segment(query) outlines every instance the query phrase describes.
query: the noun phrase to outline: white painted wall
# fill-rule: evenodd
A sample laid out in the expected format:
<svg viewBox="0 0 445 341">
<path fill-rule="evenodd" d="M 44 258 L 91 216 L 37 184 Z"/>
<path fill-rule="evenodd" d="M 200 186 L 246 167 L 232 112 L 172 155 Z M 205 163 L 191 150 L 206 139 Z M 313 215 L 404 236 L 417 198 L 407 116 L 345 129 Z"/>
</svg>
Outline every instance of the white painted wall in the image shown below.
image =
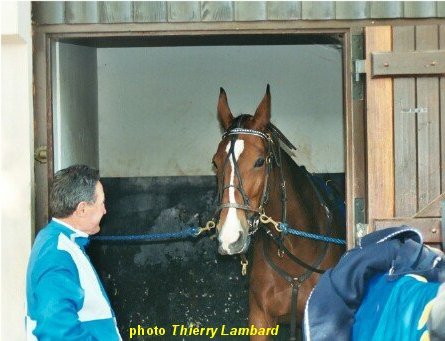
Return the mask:
<svg viewBox="0 0 445 341">
<path fill-rule="evenodd" d="M 230 46 L 115 48 L 97 49 L 98 78 L 99 138 L 99 162 L 102 176 L 112 177 L 198 175 L 212 175 L 210 163 L 221 135 L 216 117 L 216 105 L 220 86 L 224 87 L 228 95 L 229 103 L 234 114 L 254 112 L 265 92 L 266 84 L 270 82 L 272 97 L 272 120 L 297 147 L 295 158 L 299 164 L 304 164 L 310 171 L 323 172 L 344 172 L 344 146 L 341 51 L 332 46 L 320 45 L 300 45 L 296 46 Z"/>
<path fill-rule="evenodd" d="M 1 317 L 0 340 L 25 340 L 24 319 L 26 314 L 25 307 L 25 283 L 26 269 L 34 231 L 33 222 L 34 201 L 33 150 L 32 70 L 31 7 L 29 0 L 20 2 L 1 2 L 1 68 L 1 122 L 0 126 L 1 154 L 1 219 L 0 234 L 1 250 L 0 254 L 1 260 L 0 272 L 1 276 Z"/>
<path fill-rule="evenodd" d="M 99 167 L 98 146 L 97 77 L 96 49 L 72 44 L 56 43 L 53 53 L 54 66 L 53 70 L 54 148 L 54 167 L 56 171 L 77 163 L 86 164 L 95 168 Z"/>
</svg>

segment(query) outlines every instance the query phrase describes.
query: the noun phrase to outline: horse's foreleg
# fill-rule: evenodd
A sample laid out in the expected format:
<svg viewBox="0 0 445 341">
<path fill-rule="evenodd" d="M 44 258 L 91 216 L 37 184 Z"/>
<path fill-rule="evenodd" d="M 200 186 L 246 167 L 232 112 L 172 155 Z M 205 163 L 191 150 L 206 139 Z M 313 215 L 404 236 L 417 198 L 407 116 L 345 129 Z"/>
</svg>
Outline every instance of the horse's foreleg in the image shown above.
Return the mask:
<svg viewBox="0 0 445 341">
<path fill-rule="evenodd" d="M 257 330 L 260 328 L 272 328 L 276 327 L 277 323 L 276 319 L 267 314 L 262 307 L 258 304 L 258 302 L 253 295 L 249 292 L 249 326 L 254 325 Z M 256 335 L 251 335 L 250 338 L 251 341 L 265 341 L 270 340 L 270 336 Z"/>
</svg>

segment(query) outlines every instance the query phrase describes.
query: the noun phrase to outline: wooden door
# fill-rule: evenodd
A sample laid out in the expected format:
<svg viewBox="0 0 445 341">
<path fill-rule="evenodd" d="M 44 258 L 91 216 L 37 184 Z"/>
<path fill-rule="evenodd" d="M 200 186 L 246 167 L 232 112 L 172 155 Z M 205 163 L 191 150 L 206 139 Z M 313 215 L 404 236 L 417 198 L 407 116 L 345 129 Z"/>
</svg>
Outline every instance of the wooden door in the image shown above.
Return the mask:
<svg viewBox="0 0 445 341">
<path fill-rule="evenodd" d="M 420 229 L 426 242 L 437 244 L 445 240 L 445 233 L 441 233 L 441 202 L 445 200 L 445 25 L 423 25 L 425 26 L 370 27 L 366 28 L 366 54 L 367 160 L 368 215 L 369 231 L 386 227 L 406 224 Z"/>
</svg>

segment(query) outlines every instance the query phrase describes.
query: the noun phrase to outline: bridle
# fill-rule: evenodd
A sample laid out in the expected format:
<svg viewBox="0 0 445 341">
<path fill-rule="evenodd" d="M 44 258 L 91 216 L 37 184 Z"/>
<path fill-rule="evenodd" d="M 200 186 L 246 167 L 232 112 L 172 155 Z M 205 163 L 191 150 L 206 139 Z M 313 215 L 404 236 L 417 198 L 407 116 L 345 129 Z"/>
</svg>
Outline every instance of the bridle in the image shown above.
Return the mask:
<svg viewBox="0 0 445 341">
<path fill-rule="evenodd" d="M 255 130 L 240 128 L 234 128 L 225 132 L 222 138 L 223 140 L 230 139 L 230 147 L 226 158 L 224 162 L 222 178 L 224 182 L 225 176 L 226 166 L 230 159 L 231 158 L 235 176 L 238 181 L 231 184 L 227 184 L 221 183 L 221 185 L 218 192 L 219 204 L 217 208 L 217 213 L 224 208 L 234 208 L 243 210 L 246 216 L 249 227 L 249 234 L 254 234 L 258 228 L 259 222 L 259 215 L 267 202 L 268 194 L 268 181 L 271 170 L 271 165 L 272 151 L 271 145 L 273 142 L 270 136 L 262 132 Z M 234 150 L 235 142 L 240 135 L 250 135 L 259 137 L 266 143 L 267 147 L 265 162 L 266 171 L 264 184 L 260 203 L 258 208 L 251 206 L 251 200 L 244 189 L 243 180 L 240 174 L 238 162 L 235 157 Z M 242 198 L 242 204 L 229 202 L 225 203 L 222 203 L 224 191 L 228 189 L 232 187 L 240 193 Z"/>
<path fill-rule="evenodd" d="M 222 179 L 225 179 L 225 171 L 227 163 L 232 159 L 235 176 L 238 180 L 238 184 L 226 184 L 221 182 L 218 189 L 218 200 L 219 204 L 216 209 L 215 216 L 224 208 L 234 208 L 244 210 L 249 227 L 249 235 L 253 234 L 258 230 L 260 214 L 264 213 L 264 208 L 269 199 L 270 186 L 269 185 L 269 178 L 273 168 L 274 164 L 279 168 L 281 181 L 282 221 L 286 221 L 287 212 L 286 210 L 287 204 L 286 186 L 281 165 L 281 150 L 279 141 L 283 141 L 290 149 L 296 149 L 290 142 L 274 125 L 270 124 L 268 126 L 267 132 L 239 127 L 242 121 L 247 115 L 243 115 L 236 119 L 236 123 L 223 134 L 222 140 L 230 139 L 230 146 L 227 156 L 224 161 L 222 173 Z M 266 154 L 265 161 L 266 173 L 260 202 L 257 208 L 251 207 L 251 201 L 244 189 L 243 182 L 239 169 L 234 150 L 235 142 L 240 135 L 249 135 L 261 138 L 266 145 Z M 243 202 L 242 204 L 229 202 L 225 203 L 222 202 L 224 191 L 232 187 L 236 189 L 241 195 Z"/>
</svg>

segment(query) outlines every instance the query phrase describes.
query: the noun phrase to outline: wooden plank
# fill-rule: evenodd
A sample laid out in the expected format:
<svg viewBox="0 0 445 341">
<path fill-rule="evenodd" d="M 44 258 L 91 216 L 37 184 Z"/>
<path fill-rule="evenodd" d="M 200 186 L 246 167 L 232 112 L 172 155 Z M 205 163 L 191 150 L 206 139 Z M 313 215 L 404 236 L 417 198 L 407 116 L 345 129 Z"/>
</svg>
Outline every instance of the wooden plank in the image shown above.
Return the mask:
<svg viewBox="0 0 445 341">
<path fill-rule="evenodd" d="M 434 51 L 423 51 L 401 52 L 377 53 L 372 53 L 372 75 L 377 76 L 426 75 L 445 75 L 445 50 L 441 51 L 436 50 Z"/>
<path fill-rule="evenodd" d="M 348 93 L 346 93 L 348 103 L 352 100 L 353 106 L 350 114 L 346 121 L 347 141 L 347 155 L 348 169 L 351 174 L 347 179 L 352 179 L 347 184 L 347 190 L 350 195 L 351 200 L 358 198 L 366 198 L 366 181 L 365 177 L 366 171 L 366 157 L 365 138 L 366 134 L 365 123 L 365 102 L 363 93 L 359 96 L 349 98 Z M 356 34 L 351 35 L 352 59 L 364 59 L 363 33 L 360 29 Z M 348 208 L 353 209 L 354 203 L 351 202 Z M 355 221 L 348 226 L 354 226 L 357 222 Z M 353 86 L 357 83 L 354 78 Z"/>
<path fill-rule="evenodd" d="M 249 21 L 266 20 L 266 1 L 234 1 L 235 11 L 235 21 Z"/>
<path fill-rule="evenodd" d="M 49 79 L 47 71 L 48 64 L 47 51 L 47 41 L 44 33 L 36 32 L 33 36 L 33 47 L 35 50 L 33 54 L 33 70 L 34 116 L 34 150 L 40 146 L 48 146 L 47 115 L 48 93 L 47 80 Z M 45 226 L 48 222 L 49 205 L 48 201 L 49 177 L 50 177 L 48 165 L 34 161 L 35 197 L 34 205 L 35 223 L 35 227 Z"/>
<path fill-rule="evenodd" d="M 401 18 L 403 15 L 403 1 L 371 1 L 370 18 Z"/>
<path fill-rule="evenodd" d="M 366 154 L 365 139 L 366 135 L 365 130 L 365 110 L 364 93 L 359 96 L 354 96 L 353 86 L 355 82 L 355 76 L 352 69 L 348 68 L 344 68 L 343 72 L 345 100 L 345 106 L 344 110 L 346 139 L 346 177 L 347 237 L 347 243 L 348 249 L 354 247 L 356 244 L 357 223 L 366 223 L 366 165 L 365 160 Z M 362 28 L 357 28 L 345 35 L 343 48 L 347 51 L 353 52 L 345 55 L 344 65 L 351 65 L 353 60 L 360 59 L 364 59 L 363 32 Z M 364 203 L 363 208 L 355 203 Z"/>
<path fill-rule="evenodd" d="M 441 230 L 442 242 L 442 246 L 445 250 L 445 200 L 442 200 L 440 204 L 441 210 Z"/>
<path fill-rule="evenodd" d="M 301 7 L 302 7 L 301 1 L 266 1 L 267 9 L 267 20 L 290 20 L 301 19 L 302 11 Z"/>
<path fill-rule="evenodd" d="M 445 200 L 445 193 L 443 193 L 440 195 L 435 199 L 426 207 L 420 211 L 414 216 L 416 217 L 440 217 L 441 215 L 441 202 Z"/>
<path fill-rule="evenodd" d="M 302 1 L 302 19 L 310 20 L 335 19 L 335 2 L 327 1 Z"/>
<path fill-rule="evenodd" d="M 436 16 L 436 1 L 404 1 L 404 18 L 427 18 Z"/>
<path fill-rule="evenodd" d="M 169 1 L 167 6 L 168 10 L 168 21 L 173 22 L 191 22 L 200 21 L 200 3 L 197 1 Z"/>
<path fill-rule="evenodd" d="M 440 1 L 438 2 L 437 3 L 437 17 L 441 18 L 445 18 L 445 3 L 444 1 Z"/>
<path fill-rule="evenodd" d="M 364 19 L 369 18 L 370 14 L 370 7 L 368 1 L 336 1 L 335 3 L 336 19 L 340 20 L 347 19 Z"/>
<path fill-rule="evenodd" d="M 364 100 L 354 100 L 353 102 L 351 118 L 347 123 L 347 128 L 355 130 L 348 134 L 348 152 L 347 156 L 348 164 L 347 184 L 346 185 L 348 204 L 348 210 L 352 211 L 351 217 L 348 221 L 348 226 L 354 226 L 364 218 L 360 223 L 366 223 L 366 207 L 362 209 L 355 205 L 358 198 L 366 199 L 366 181 L 365 177 L 366 171 L 365 124 L 364 120 L 365 116 L 364 114 L 365 110 Z M 355 241 L 350 245 L 355 245 Z"/>
<path fill-rule="evenodd" d="M 383 52 L 390 51 L 392 46 L 392 35 L 390 26 L 365 27 L 366 41 L 365 48 L 366 64 L 367 74 L 366 72 L 367 126 L 367 158 L 368 190 L 368 221 L 379 218 L 392 218 L 394 215 L 394 165 L 393 142 L 393 113 L 392 82 L 391 78 L 371 78 L 371 52 Z"/>
<path fill-rule="evenodd" d="M 232 21 L 234 17 L 233 10 L 233 1 L 201 1 L 201 15 L 202 21 Z"/>
<path fill-rule="evenodd" d="M 98 10 L 98 3 L 95 1 L 67 1 L 65 4 L 65 10 L 66 22 L 71 24 L 84 23 L 98 23 L 99 19 Z"/>
<path fill-rule="evenodd" d="M 167 22 L 167 5 L 165 1 L 134 1 L 133 4 L 133 12 L 134 22 Z"/>
<path fill-rule="evenodd" d="M 427 108 L 427 112 L 417 113 L 418 149 L 418 209 L 421 210 L 440 194 L 440 179 L 441 175 L 440 166 L 440 140 L 439 129 L 440 125 L 439 118 L 439 79 L 436 77 L 417 77 L 417 107 Z M 438 25 L 416 26 L 416 50 L 427 50 L 438 49 Z"/>
<path fill-rule="evenodd" d="M 411 77 L 397 78 L 393 79 L 394 85 L 394 130 L 395 180 L 395 216 L 413 216 L 417 211 L 417 175 L 416 120 L 415 114 L 404 113 L 405 108 L 415 108 L 415 79 Z M 398 52 L 401 51 L 413 51 L 415 48 L 414 26 L 399 26 L 393 28 L 393 50 Z"/>
<path fill-rule="evenodd" d="M 352 59 L 354 62 L 358 60 L 364 60 L 364 35 L 361 30 L 359 34 L 352 34 L 351 40 L 352 52 Z M 352 96 L 354 100 L 362 99 L 366 98 L 365 97 L 364 93 L 365 89 L 364 75 L 360 75 L 355 74 L 354 77 L 355 78 L 352 85 Z M 355 64 L 354 72 L 358 72 L 356 71 L 357 66 Z"/>
<path fill-rule="evenodd" d="M 390 227 L 395 227 L 405 225 L 415 228 L 420 231 L 426 243 L 442 243 L 441 228 L 441 218 L 395 218 L 393 219 L 377 219 L 373 221 L 373 223 L 375 230 L 379 230 Z"/>
<path fill-rule="evenodd" d="M 354 5 L 348 8 L 348 0 L 342 4 L 332 1 L 288 1 L 282 1 L 284 8 L 277 4 L 281 1 L 264 1 L 266 7 L 270 7 L 272 11 L 266 10 L 266 19 L 271 20 L 293 20 L 297 19 L 316 20 L 323 20 L 348 18 L 352 20 L 369 18 L 378 19 L 386 19 L 407 17 L 418 18 L 445 18 L 445 2 L 441 1 L 404 2 L 400 1 L 353 1 Z M 64 1 L 32 1 L 32 13 L 33 21 L 39 24 L 90 23 L 95 14 L 90 12 L 78 13 L 77 9 L 70 13 L 70 21 L 65 21 L 65 9 L 66 5 Z M 143 5 L 143 1 L 109 1 L 107 2 L 126 3 L 123 7 L 129 6 L 135 9 L 134 22 L 162 22 L 163 14 L 157 11 L 166 6 L 172 1 L 148 1 L 155 3 L 152 7 Z M 105 14 L 104 23 L 121 22 L 132 22 L 125 19 L 127 14 L 123 15 L 124 19 L 122 19 L 122 13 L 115 13 L 114 21 L 110 18 L 105 21 L 109 14 Z M 100 8 L 102 1 L 88 1 L 88 6 L 93 6 L 94 2 Z M 198 8 L 198 12 L 202 11 L 203 2 L 195 1 Z M 200 19 L 202 21 L 211 21 L 211 15 Z M 229 1 L 232 7 L 236 6 L 239 1 Z M 146 11 L 149 7 L 157 10 L 153 13 Z M 218 14 L 213 21 L 227 21 L 230 19 L 218 20 Z M 79 15 L 80 21 L 76 22 L 73 16 Z M 172 21 L 183 21 L 172 17 Z M 75 3 L 84 1 L 71 1 Z M 137 14 L 137 8 L 141 8 Z M 225 14 L 220 13 L 225 18 Z M 79 8 L 83 6 L 79 4 Z"/>
<path fill-rule="evenodd" d="M 132 5 L 132 1 L 98 1 L 99 7 L 98 6 L 99 13 L 99 19 L 101 23 L 117 23 L 132 22 L 133 20 Z"/>
<path fill-rule="evenodd" d="M 441 193 L 445 192 L 445 75 L 440 78 L 440 118 L 441 126 L 440 130 L 441 142 L 441 170 L 440 174 L 441 178 Z M 445 24 L 439 26 L 439 45 L 440 49 L 445 50 Z M 445 17 L 445 11 L 444 14 Z"/>
<path fill-rule="evenodd" d="M 63 24 L 65 21 L 65 1 L 33 1 L 32 4 L 32 20 L 40 24 Z"/>
</svg>

